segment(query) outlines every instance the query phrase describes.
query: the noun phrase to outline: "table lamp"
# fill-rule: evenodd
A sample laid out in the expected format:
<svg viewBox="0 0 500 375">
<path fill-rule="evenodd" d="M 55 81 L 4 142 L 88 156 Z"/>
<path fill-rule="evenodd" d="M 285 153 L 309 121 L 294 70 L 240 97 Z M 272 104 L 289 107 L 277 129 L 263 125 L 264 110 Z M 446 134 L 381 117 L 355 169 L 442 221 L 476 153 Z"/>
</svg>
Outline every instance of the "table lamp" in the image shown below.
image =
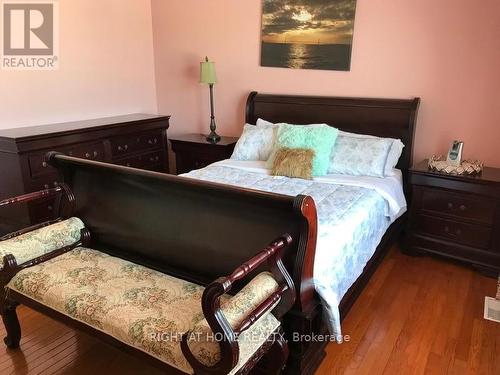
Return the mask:
<svg viewBox="0 0 500 375">
<path fill-rule="evenodd" d="M 214 98 L 213 91 L 214 85 L 216 81 L 215 63 L 211 61 L 206 57 L 204 62 L 200 62 L 200 83 L 209 85 L 210 95 L 211 118 L 210 125 L 210 134 L 206 138 L 207 141 L 211 143 L 217 143 L 221 138 L 216 132 L 216 125 L 214 111 Z"/>
</svg>

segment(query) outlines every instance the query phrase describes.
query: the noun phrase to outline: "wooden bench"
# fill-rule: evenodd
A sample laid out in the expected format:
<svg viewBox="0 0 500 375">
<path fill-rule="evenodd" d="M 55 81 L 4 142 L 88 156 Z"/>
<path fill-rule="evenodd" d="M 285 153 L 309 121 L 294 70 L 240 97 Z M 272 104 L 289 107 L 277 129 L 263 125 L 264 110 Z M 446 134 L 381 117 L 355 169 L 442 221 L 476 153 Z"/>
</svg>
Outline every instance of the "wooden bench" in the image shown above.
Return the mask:
<svg viewBox="0 0 500 375">
<path fill-rule="evenodd" d="M 257 192 L 74 158 L 52 152 L 47 161 L 58 168 L 65 182 L 58 187 L 0 202 L 0 207 L 55 195 L 60 197 L 60 216 L 58 220 L 41 224 L 3 237 L 0 243 L 3 266 L 0 272 L 2 292 L 0 307 L 7 332 L 5 342 L 11 349 L 19 346 L 21 335 L 15 308 L 19 304 L 26 305 L 143 357 L 173 373 L 222 374 L 245 373 L 260 367 L 264 373 L 279 373 L 288 359 L 288 348 L 283 329 L 283 317 L 298 301 L 301 291 L 296 290 L 288 269 L 301 272 L 296 266 L 299 249 L 308 249 L 306 238 L 315 227 L 307 224 L 315 221 L 314 203 L 307 197 L 294 198 Z"/>
</svg>

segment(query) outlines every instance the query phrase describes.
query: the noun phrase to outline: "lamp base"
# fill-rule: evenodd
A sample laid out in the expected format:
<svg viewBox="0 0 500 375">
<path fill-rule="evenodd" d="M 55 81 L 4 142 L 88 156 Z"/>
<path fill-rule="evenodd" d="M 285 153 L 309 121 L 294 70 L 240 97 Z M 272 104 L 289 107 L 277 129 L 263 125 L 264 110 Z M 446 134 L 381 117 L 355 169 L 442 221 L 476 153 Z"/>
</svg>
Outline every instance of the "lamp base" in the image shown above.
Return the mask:
<svg viewBox="0 0 500 375">
<path fill-rule="evenodd" d="M 211 132 L 206 138 L 207 141 L 211 143 L 216 143 L 220 141 L 221 139 L 221 138 L 215 131 L 211 131 Z"/>
</svg>

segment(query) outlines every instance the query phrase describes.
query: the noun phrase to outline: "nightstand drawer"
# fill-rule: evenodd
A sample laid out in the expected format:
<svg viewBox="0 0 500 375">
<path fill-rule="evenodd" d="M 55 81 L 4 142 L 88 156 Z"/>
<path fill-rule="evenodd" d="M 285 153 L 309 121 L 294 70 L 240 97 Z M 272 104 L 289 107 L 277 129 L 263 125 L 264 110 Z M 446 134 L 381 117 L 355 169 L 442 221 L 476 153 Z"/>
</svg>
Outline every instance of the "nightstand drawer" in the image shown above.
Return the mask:
<svg viewBox="0 0 500 375">
<path fill-rule="evenodd" d="M 471 219 L 482 223 L 489 224 L 493 224 L 496 207 L 496 201 L 491 199 L 446 191 L 430 188 L 425 188 L 422 190 L 421 209 L 432 212 L 453 216 L 459 218 Z"/>
<path fill-rule="evenodd" d="M 487 249 L 490 245 L 491 234 L 491 230 L 487 227 L 479 225 L 462 223 L 425 215 L 417 215 L 414 225 L 417 232 L 426 235 L 438 237 L 460 244 L 483 248 Z"/>
<path fill-rule="evenodd" d="M 212 155 L 194 154 L 189 154 L 177 158 L 177 171 L 179 174 L 188 172 L 194 170 L 203 168 L 215 162 L 219 161 L 223 159 L 223 157 L 218 158 Z"/>
<path fill-rule="evenodd" d="M 230 158 L 238 138 L 223 136 L 218 143 L 210 143 L 206 141 L 206 136 L 199 134 L 189 134 L 176 137 L 170 139 L 172 145 L 172 149 L 176 156 L 176 168 L 177 174 L 181 174 L 205 167 L 215 162 Z"/>
</svg>

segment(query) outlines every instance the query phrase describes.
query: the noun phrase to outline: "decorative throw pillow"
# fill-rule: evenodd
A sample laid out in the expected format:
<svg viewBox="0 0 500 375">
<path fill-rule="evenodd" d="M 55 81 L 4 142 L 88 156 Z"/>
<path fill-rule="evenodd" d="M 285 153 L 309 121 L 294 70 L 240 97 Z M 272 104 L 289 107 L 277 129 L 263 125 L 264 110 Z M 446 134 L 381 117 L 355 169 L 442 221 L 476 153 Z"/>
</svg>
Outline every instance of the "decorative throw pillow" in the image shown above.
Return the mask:
<svg viewBox="0 0 500 375">
<path fill-rule="evenodd" d="M 267 161 L 273 149 L 277 132 L 277 128 L 267 127 L 258 127 L 254 125 L 246 124 L 244 127 L 243 132 L 235 146 L 231 159 L 235 160 L 250 161 Z"/>
<path fill-rule="evenodd" d="M 280 124 L 273 153 L 269 158 L 266 166 L 271 169 L 274 162 L 275 153 L 281 148 L 306 149 L 310 149 L 314 150 L 315 154 L 313 161 L 312 176 L 321 176 L 327 174 L 331 154 L 337 138 L 338 130 L 325 124 L 319 126 L 298 125 Z M 272 128 L 270 127 L 260 127 L 263 128 Z"/>
<path fill-rule="evenodd" d="M 312 175 L 313 161 L 315 154 L 314 150 L 310 149 L 296 148 L 298 149 L 286 148 L 281 148 L 276 151 L 271 171 L 271 175 L 278 176 L 283 176 L 295 178 L 312 179 Z"/>
<path fill-rule="evenodd" d="M 360 176 L 366 176 L 385 177 L 385 166 L 387 161 L 390 148 L 393 140 L 381 138 L 362 138 L 339 136 L 330 158 L 330 164 L 328 169 L 328 173 L 335 174 L 344 174 Z"/>
<path fill-rule="evenodd" d="M 338 140 L 344 137 L 360 138 L 363 139 L 386 139 L 392 142 L 389 152 L 384 170 L 384 176 L 391 176 L 395 175 L 394 169 L 396 166 L 402 154 L 402 152 L 405 146 L 400 139 L 388 138 L 383 138 L 370 135 L 360 134 L 341 131 L 339 130 Z"/>
</svg>

